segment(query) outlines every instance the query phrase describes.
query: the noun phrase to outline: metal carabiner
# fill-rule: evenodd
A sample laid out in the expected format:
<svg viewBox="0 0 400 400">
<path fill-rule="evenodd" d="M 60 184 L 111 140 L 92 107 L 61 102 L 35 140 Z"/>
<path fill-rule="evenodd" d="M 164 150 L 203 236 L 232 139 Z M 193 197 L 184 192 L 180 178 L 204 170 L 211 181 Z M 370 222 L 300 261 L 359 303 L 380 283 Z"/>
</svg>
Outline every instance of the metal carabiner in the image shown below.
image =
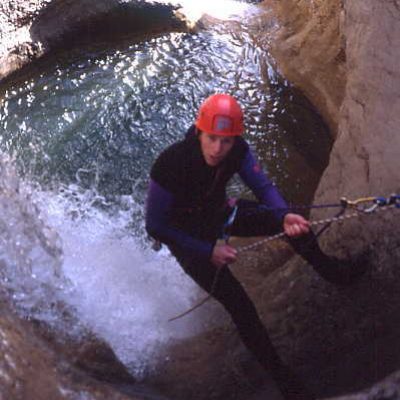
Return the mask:
<svg viewBox="0 0 400 400">
<path fill-rule="evenodd" d="M 230 229 L 232 226 L 235 220 L 237 214 L 238 208 L 238 207 L 239 206 L 235 205 L 229 216 L 227 220 L 224 224 L 223 227 L 222 238 L 225 242 L 226 244 L 229 240 L 230 236 Z"/>
<path fill-rule="evenodd" d="M 376 209 L 377 206 L 378 208 L 378 205 L 374 203 L 374 202 L 376 198 L 374 197 L 363 197 L 365 198 L 360 198 L 353 201 L 343 198 L 341 199 L 341 203 L 343 207 L 350 207 L 355 209 L 358 211 L 367 212 L 371 212 Z M 362 207 L 362 204 L 366 203 L 370 203 L 373 202 L 374 204 L 371 206 L 367 208 Z"/>
<path fill-rule="evenodd" d="M 371 213 L 375 211 L 379 206 L 379 204 L 375 203 L 374 204 L 367 208 L 360 209 L 360 211 L 364 212 L 365 213 Z"/>
<path fill-rule="evenodd" d="M 392 194 L 389 199 L 388 204 L 393 205 L 395 205 L 396 208 L 400 208 L 400 195 Z"/>
<path fill-rule="evenodd" d="M 370 213 L 374 212 L 377 208 L 382 207 L 387 205 L 388 203 L 387 199 L 384 197 L 375 197 L 373 201 L 374 204 L 367 208 L 362 209 L 362 211 L 366 213 Z"/>
</svg>

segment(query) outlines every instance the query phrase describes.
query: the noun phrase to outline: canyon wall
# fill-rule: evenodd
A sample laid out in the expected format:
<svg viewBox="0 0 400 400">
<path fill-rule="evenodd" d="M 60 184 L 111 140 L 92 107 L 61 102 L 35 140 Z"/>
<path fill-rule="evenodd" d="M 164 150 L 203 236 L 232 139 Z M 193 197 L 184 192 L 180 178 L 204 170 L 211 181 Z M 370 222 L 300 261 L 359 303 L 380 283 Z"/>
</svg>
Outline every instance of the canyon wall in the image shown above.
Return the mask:
<svg viewBox="0 0 400 400">
<path fill-rule="evenodd" d="M 281 1 L 266 1 L 262 3 L 267 7 L 273 7 L 279 20 L 279 31 L 273 46 L 273 54 L 278 61 L 279 68 L 285 77 L 301 89 L 307 97 L 311 99 L 330 127 L 333 135 L 337 133 L 339 117 L 339 110 L 343 100 L 346 81 L 346 40 L 343 28 L 344 19 L 344 11 L 341 0 L 283 0 Z"/>
<path fill-rule="evenodd" d="M 398 67 L 400 59 L 400 2 L 396 0 L 316 0 L 312 1 L 282 0 L 278 2 L 263 2 L 266 6 L 275 8 L 281 24 L 273 50 L 283 75 L 303 91 L 318 108 L 329 124 L 336 139 L 325 171 L 315 194 L 314 204 L 337 203 L 342 196 L 352 199 L 400 194 L 400 136 L 398 132 L 400 121 L 400 71 Z M 325 349 L 315 336 L 308 340 L 300 339 L 303 349 L 327 351 L 327 342 L 336 347 L 330 359 L 337 357 L 337 367 L 331 368 L 331 388 L 327 380 L 320 391 L 331 394 L 364 388 L 400 367 L 399 355 L 391 350 L 398 347 L 399 319 L 395 310 L 400 306 L 396 294 L 400 288 L 398 267 L 400 263 L 399 238 L 399 208 L 390 208 L 341 223 L 333 224 L 320 240 L 326 252 L 355 261 L 362 255 L 369 271 L 360 283 L 349 289 L 329 289 L 330 301 L 320 303 L 335 322 L 327 329 L 326 320 L 305 316 L 312 323 L 299 320 L 298 324 L 319 331 L 324 324 Z M 381 385 L 354 398 L 379 399 L 386 393 L 399 393 L 398 378 L 394 374 Z M 333 216 L 331 211 L 323 212 L 312 212 L 311 219 Z M 337 331 L 336 339 L 330 338 L 330 331 L 342 323 L 342 330 Z M 329 359 L 325 359 L 321 368 L 328 370 Z M 322 293 L 313 292 L 314 296 L 322 298 Z M 366 372 L 373 364 L 375 371 Z M 303 292 L 311 303 L 312 297 Z M 346 342 L 345 336 L 354 338 Z M 297 268 L 303 266 L 297 260 Z"/>
</svg>

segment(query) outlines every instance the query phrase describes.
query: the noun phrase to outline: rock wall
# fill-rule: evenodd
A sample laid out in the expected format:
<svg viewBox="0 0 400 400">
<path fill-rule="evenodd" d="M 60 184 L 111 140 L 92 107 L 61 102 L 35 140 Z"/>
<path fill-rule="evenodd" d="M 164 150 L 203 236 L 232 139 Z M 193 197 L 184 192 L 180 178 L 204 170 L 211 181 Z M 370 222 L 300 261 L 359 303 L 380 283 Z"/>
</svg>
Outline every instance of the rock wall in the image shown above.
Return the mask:
<svg viewBox="0 0 400 400">
<path fill-rule="evenodd" d="M 329 165 L 323 176 L 314 200 L 320 202 L 345 196 L 352 198 L 380 195 L 384 196 L 400 192 L 399 174 L 400 160 L 398 156 L 400 148 L 400 137 L 397 132 L 400 121 L 400 75 L 398 66 L 400 59 L 400 47 L 396 40 L 400 34 L 400 5 L 399 1 L 385 0 L 380 2 L 370 1 L 351 1 L 345 3 L 345 22 L 344 27 L 346 39 L 347 68 L 347 82 L 345 96 L 340 111 L 338 136 L 331 154 Z M 380 238 L 394 236 L 398 230 L 394 213 L 389 213 L 387 217 L 377 218 L 372 226 L 366 223 L 356 224 L 349 229 L 349 238 L 353 237 L 352 246 L 359 248 Z M 340 233 L 331 235 L 333 240 L 340 240 Z"/>
<path fill-rule="evenodd" d="M 314 199 L 315 204 L 336 202 L 343 196 L 352 199 L 369 196 L 388 196 L 392 193 L 400 194 L 400 136 L 398 132 L 400 121 L 400 75 L 398 66 L 400 59 L 400 2 L 396 0 L 326 0 L 320 1 L 282 0 L 278 2 L 265 2 L 266 6 L 274 6 L 281 21 L 274 52 L 283 73 L 310 98 L 329 122 L 336 139 L 330 157 L 329 164 L 322 177 Z M 293 318 L 298 318 L 297 324 L 292 324 L 301 339 L 296 339 L 298 353 L 303 355 L 313 370 L 322 372 L 319 384 L 313 385 L 322 395 L 333 395 L 367 387 L 400 367 L 400 358 L 397 351 L 400 321 L 396 311 L 400 305 L 396 293 L 400 291 L 398 266 L 400 262 L 398 208 L 333 225 L 320 240 L 326 252 L 353 260 L 363 253 L 370 270 L 360 283 L 349 289 L 336 290 L 331 288 L 324 294 L 315 288 L 311 277 L 307 281 L 312 294 L 304 290 L 300 298 L 304 305 L 308 305 L 310 314 L 322 307 L 327 314 L 321 319 L 304 313 L 302 320 L 295 312 Z M 388 393 L 395 399 L 399 389 L 398 376 L 393 375 L 370 391 L 350 398 L 381 399 Z M 297 260 L 290 263 L 293 279 L 297 276 L 293 269 L 305 266 Z M 320 219 L 333 213 L 313 212 L 310 219 Z M 318 370 L 316 361 L 323 351 L 331 356 L 320 360 Z M 305 311 L 296 303 L 295 310 L 300 314 Z M 306 327 L 318 333 L 314 336 Z"/>
<path fill-rule="evenodd" d="M 117 39 L 122 35 L 133 34 L 155 34 L 166 31 L 187 29 L 187 24 L 175 15 L 173 6 L 154 2 L 146 2 L 139 0 L 32 0 L 5 0 L 0 5 L 0 81 L 16 71 L 54 49 L 88 41 L 93 42 L 113 38 Z"/>
<path fill-rule="evenodd" d="M 398 131 L 400 120 L 400 75 L 399 71 L 400 47 L 397 40 L 400 36 L 400 2 L 395 0 L 373 1 L 353 1 L 345 1 L 345 17 L 344 30 L 346 39 L 347 81 L 345 95 L 340 112 L 338 136 L 332 151 L 329 164 L 322 178 L 314 200 L 318 203 L 345 196 L 352 199 L 367 196 L 387 196 L 392 193 L 400 194 L 400 157 L 400 138 Z M 397 348 L 400 322 L 395 311 L 400 305 L 398 301 L 400 253 L 399 226 L 398 222 L 400 208 L 334 227 L 324 239 L 324 246 L 342 254 L 354 254 L 367 252 L 371 266 L 369 281 L 370 304 L 375 303 L 374 312 L 364 316 L 364 323 L 378 328 L 369 341 L 370 347 L 377 346 L 380 371 L 390 372 L 400 367 L 399 355 L 389 356 L 391 348 Z M 380 399 L 383 393 L 396 392 L 399 388 L 398 378 L 394 375 L 363 398 Z M 371 376 L 374 381 L 378 376 Z"/>
<path fill-rule="evenodd" d="M 273 7 L 279 19 L 279 28 L 272 52 L 278 61 L 279 68 L 287 79 L 300 87 L 307 97 L 311 99 L 330 127 L 333 137 L 337 132 L 339 117 L 339 110 L 343 99 L 346 80 L 346 61 L 345 40 L 342 29 L 344 14 L 342 0 L 268 0 L 263 3 L 266 7 Z"/>
<path fill-rule="evenodd" d="M 1 399 L 20 400 L 30 399 L 41 400 L 51 399 L 56 400 L 78 398 L 125 400 L 139 398 L 132 396 L 127 396 L 106 385 L 89 378 L 79 370 L 72 368 L 60 354 L 51 349 L 45 341 L 39 339 L 32 328 L 31 324 L 16 317 L 5 304 L 0 304 L 1 315 L 0 320 L 0 348 L 1 352 L 0 367 L 0 395 Z"/>
<path fill-rule="evenodd" d="M 399 192 L 398 152 L 400 141 L 397 131 L 400 120 L 400 75 L 398 67 L 400 56 L 400 47 L 397 40 L 400 30 L 400 2 L 396 0 L 372 1 L 310 0 L 283 0 L 275 3 L 263 2 L 267 6 L 274 6 L 281 23 L 273 49 L 283 74 L 308 96 L 331 124 L 338 127 L 333 133 L 337 138 L 331 154 L 330 162 L 316 194 L 316 200 L 321 201 L 337 199 L 342 196 L 355 197 Z"/>
</svg>

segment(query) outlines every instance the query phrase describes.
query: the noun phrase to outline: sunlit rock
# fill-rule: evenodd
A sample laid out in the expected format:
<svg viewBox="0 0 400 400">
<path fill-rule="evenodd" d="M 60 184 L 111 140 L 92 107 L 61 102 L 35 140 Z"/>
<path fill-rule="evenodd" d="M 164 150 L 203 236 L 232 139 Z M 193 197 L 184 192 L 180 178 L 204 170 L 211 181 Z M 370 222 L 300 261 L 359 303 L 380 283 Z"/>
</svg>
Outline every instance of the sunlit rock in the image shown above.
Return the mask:
<svg viewBox="0 0 400 400">
<path fill-rule="evenodd" d="M 267 0 L 262 3 L 267 8 L 273 7 L 279 19 L 279 28 L 277 32 L 277 36 L 272 45 L 272 51 L 279 63 L 280 67 L 286 78 L 297 86 L 311 99 L 330 126 L 332 135 L 335 137 L 339 120 L 339 110 L 343 100 L 346 81 L 346 58 L 345 39 L 341 24 L 343 23 L 344 13 L 340 0 L 317 0 L 313 1 L 305 0 L 294 2 L 290 0 L 275 2 Z"/>
</svg>

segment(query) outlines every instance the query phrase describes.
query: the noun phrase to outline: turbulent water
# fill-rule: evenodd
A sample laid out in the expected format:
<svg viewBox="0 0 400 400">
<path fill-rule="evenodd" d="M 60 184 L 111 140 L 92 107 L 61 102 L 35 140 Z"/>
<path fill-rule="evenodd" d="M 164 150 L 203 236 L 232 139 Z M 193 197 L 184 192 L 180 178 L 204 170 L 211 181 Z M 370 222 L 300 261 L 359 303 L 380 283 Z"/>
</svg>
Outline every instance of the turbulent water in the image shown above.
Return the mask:
<svg viewBox="0 0 400 400">
<path fill-rule="evenodd" d="M 215 323 L 205 311 L 201 310 L 176 323 L 168 323 L 167 319 L 188 308 L 201 294 L 165 250 L 158 253 L 152 252 L 143 227 L 143 208 L 149 169 L 158 153 L 183 135 L 192 122 L 197 108 L 203 99 L 214 92 L 227 92 L 237 97 L 246 112 L 246 137 L 259 153 L 262 163 L 290 201 L 308 201 L 326 161 L 330 143 L 325 127 L 304 99 L 279 77 L 267 53 L 269 35 L 260 33 L 273 29 L 273 23 L 253 6 L 242 4 L 241 11 L 246 13 L 246 24 L 231 16 L 228 22 L 218 23 L 195 34 L 171 33 L 137 43 L 131 40 L 59 54 L 39 65 L 35 73 L 4 89 L 0 113 L 1 181 L 0 205 L 2 237 L 0 257 L 2 286 L 22 312 L 57 326 L 63 323 L 53 304 L 64 301 L 81 320 L 112 346 L 121 360 L 130 366 L 137 377 L 145 375 L 151 368 L 158 352 L 174 340 L 198 333 Z M 230 189 L 236 193 L 244 191 L 238 182 Z"/>
</svg>

